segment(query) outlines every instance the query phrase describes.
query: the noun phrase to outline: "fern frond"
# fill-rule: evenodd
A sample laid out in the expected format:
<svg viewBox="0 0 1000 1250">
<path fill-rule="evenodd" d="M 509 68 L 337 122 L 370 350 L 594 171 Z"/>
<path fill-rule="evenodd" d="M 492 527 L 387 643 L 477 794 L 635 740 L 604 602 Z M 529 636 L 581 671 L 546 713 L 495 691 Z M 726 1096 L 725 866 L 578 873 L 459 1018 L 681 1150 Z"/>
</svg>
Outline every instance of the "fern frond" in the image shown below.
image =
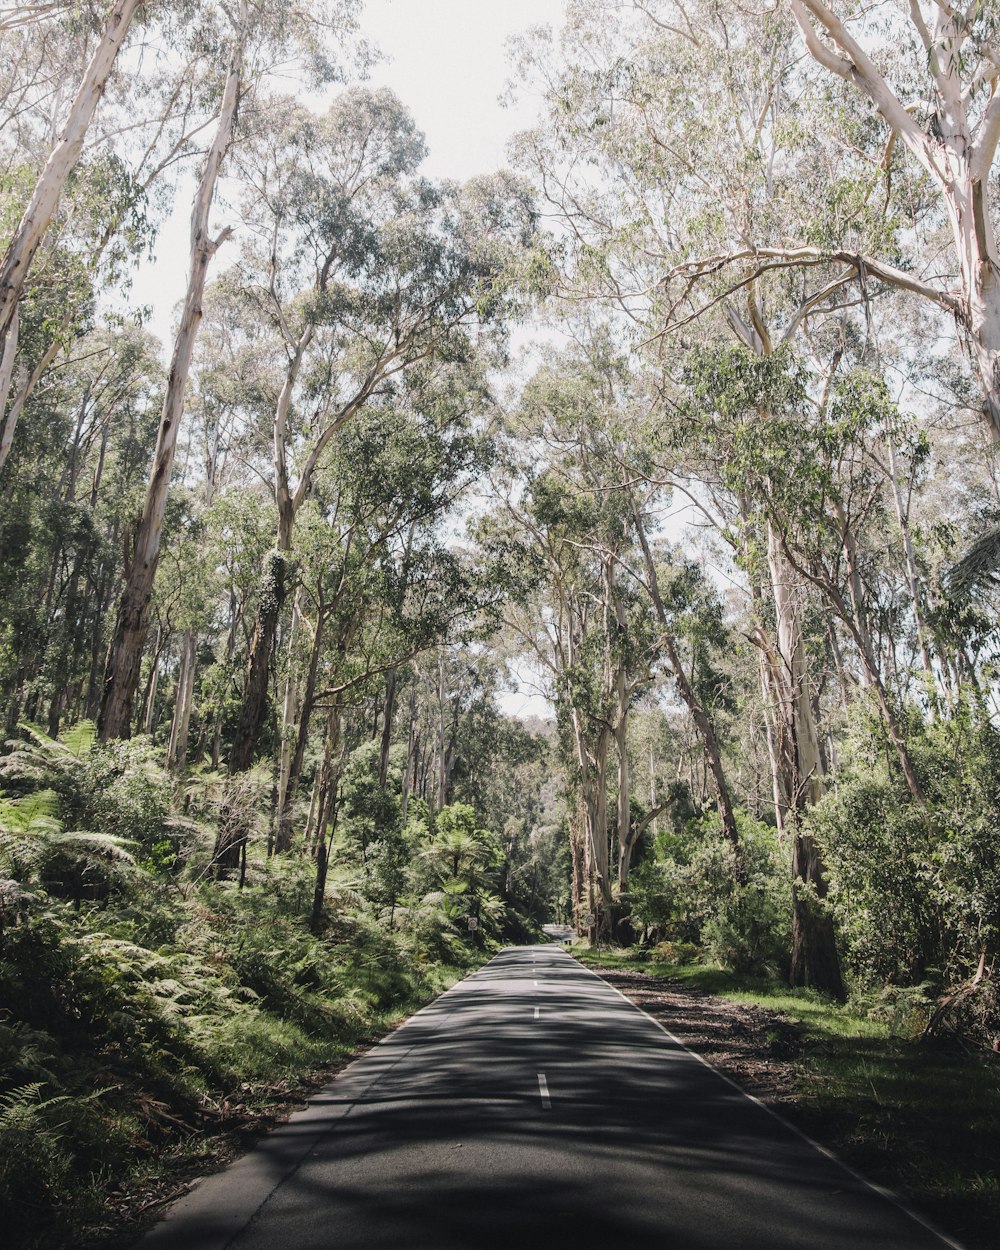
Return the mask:
<svg viewBox="0 0 1000 1250">
<path fill-rule="evenodd" d="M 46 1111 L 70 1101 L 70 1095 L 58 1095 L 48 1098 L 41 1097 L 45 1082 L 34 1081 L 17 1087 L 0 1096 L 0 1130 L 25 1127 L 26 1116 L 33 1118 L 41 1111 Z"/>
<path fill-rule="evenodd" d="M 97 730 L 96 723 L 91 720 L 81 720 L 75 724 L 66 727 L 59 735 L 58 741 L 77 759 L 89 754 L 97 741 Z"/>
<path fill-rule="evenodd" d="M 7 1108 L 28 1102 L 37 1102 L 44 1083 L 36 1081 L 15 1088 L 0 1096 L 0 1105 Z"/>
<path fill-rule="evenodd" d="M 982 534 L 971 544 L 959 561 L 946 572 L 943 579 L 946 589 L 955 596 L 966 597 L 987 584 L 1000 585 L 1000 526 L 995 526 Z"/>
<path fill-rule="evenodd" d="M 0 797 L 0 830 L 13 834 L 51 836 L 62 831 L 62 826 L 56 815 L 59 798 L 53 790 L 41 790 L 20 798 L 10 798 Z"/>
<path fill-rule="evenodd" d="M 31 722 L 19 721 L 16 728 L 29 738 L 34 746 L 40 749 L 49 760 L 56 760 L 62 757 L 76 757 L 66 744 L 52 737 L 39 726 Z M 13 746 L 22 745 L 15 742 Z"/>
<path fill-rule="evenodd" d="M 52 845 L 59 846 L 69 850 L 90 851 L 101 852 L 106 858 L 125 864 L 134 864 L 135 858 L 126 848 L 133 844 L 124 839 L 113 835 L 87 831 L 69 831 L 58 833 L 49 839 Z"/>
</svg>

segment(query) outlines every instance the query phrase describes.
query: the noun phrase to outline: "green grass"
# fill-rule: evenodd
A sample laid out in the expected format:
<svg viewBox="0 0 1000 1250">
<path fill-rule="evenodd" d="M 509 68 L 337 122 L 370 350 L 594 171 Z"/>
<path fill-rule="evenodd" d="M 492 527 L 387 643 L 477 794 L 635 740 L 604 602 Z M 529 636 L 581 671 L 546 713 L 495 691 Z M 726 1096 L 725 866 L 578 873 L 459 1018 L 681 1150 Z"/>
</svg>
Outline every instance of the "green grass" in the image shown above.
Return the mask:
<svg viewBox="0 0 1000 1250">
<path fill-rule="evenodd" d="M 634 970 L 673 980 L 683 988 L 778 1012 L 796 1026 L 801 1043 L 794 1105 L 782 1113 L 868 1177 L 908 1195 L 917 1207 L 972 1250 L 996 1250 L 1000 1215 L 1000 1063 L 996 1056 L 962 1051 L 893 1032 L 888 1023 L 869 1014 L 878 1004 L 861 1002 L 843 1006 L 809 990 L 794 990 L 778 983 L 736 975 L 712 965 L 659 963 L 627 951 L 583 950 L 576 953 L 591 968 Z"/>
</svg>

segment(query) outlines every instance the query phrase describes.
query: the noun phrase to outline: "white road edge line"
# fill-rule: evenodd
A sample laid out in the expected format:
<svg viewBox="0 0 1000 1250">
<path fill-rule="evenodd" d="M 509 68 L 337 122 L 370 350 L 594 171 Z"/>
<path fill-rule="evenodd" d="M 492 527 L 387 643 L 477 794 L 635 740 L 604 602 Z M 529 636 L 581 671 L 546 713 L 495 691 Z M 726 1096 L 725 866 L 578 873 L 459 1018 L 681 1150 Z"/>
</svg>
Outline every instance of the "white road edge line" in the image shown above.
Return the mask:
<svg viewBox="0 0 1000 1250">
<path fill-rule="evenodd" d="M 572 956 L 566 955 L 576 964 L 598 980 L 635 1010 L 647 1018 L 653 1025 L 676 1045 L 703 1065 L 744 1097 L 759 1107 L 795 1135 L 836 1164 L 857 1181 L 889 1202 L 915 1222 L 936 1237 L 951 1250 L 967 1250 L 964 1246 L 944 1233 L 921 1215 L 903 1199 L 891 1190 L 870 1180 L 841 1159 L 832 1151 L 809 1136 L 768 1105 L 742 1088 L 739 1084 L 698 1053 L 687 1046 L 649 1013 L 634 1003 L 619 990 Z"/>
<path fill-rule="evenodd" d="M 548 1089 L 546 1077 L 544 1073 L 538 1073 L 537 1075 L 540 1097 L 541 1095 L 542 1106 L 544 1110 L 551 1110 L 551 1100 Z"/>
</svg>

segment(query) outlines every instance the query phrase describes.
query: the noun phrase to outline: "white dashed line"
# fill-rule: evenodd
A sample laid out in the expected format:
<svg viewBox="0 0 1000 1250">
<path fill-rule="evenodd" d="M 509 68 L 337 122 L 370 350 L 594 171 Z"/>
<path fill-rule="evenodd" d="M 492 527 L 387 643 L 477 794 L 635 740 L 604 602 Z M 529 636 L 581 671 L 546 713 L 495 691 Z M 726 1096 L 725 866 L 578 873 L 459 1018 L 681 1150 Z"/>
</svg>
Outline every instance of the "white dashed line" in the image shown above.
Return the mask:
<svg viewBox="0 0 1000 1250">
<path fill-rule="evenodd" d="M 544 1110 L 551 1110 L 551 1100 L 548 1089 L 546 1078 L 544 1073 L 538 1073 L 537 1075 L 540 1097 L 541 1095 L 542 1106 Z"/>
<path fill-rule="evenodd" d="M 540 1018 L 540 1008 L 536 1006 L 534 1009 L 534 1019 L 537 1020 Z"/>
</svg>

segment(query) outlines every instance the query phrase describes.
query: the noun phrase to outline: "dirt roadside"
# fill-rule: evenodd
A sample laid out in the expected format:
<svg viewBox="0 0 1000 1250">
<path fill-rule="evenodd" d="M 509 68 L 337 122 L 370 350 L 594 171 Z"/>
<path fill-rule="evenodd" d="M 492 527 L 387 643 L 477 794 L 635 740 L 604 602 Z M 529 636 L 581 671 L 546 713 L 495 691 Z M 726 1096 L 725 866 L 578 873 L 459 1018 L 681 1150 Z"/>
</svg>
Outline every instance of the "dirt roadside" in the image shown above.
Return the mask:
<svg viewBox="0 0 1000 1250">
<path fill-rule="evenodd" d="M 801 1060 L 805 1050 L 802 1030 L 779 1013 L 755 1006 L 738 1004 L 687 988 L 661 977 L 642 972 L 595 968 L 599 975 L 706 1060 L 775 1110 L 789 1111 L 801 1101 L 795 1089 L 802 1075 Z"/>
</svg>

